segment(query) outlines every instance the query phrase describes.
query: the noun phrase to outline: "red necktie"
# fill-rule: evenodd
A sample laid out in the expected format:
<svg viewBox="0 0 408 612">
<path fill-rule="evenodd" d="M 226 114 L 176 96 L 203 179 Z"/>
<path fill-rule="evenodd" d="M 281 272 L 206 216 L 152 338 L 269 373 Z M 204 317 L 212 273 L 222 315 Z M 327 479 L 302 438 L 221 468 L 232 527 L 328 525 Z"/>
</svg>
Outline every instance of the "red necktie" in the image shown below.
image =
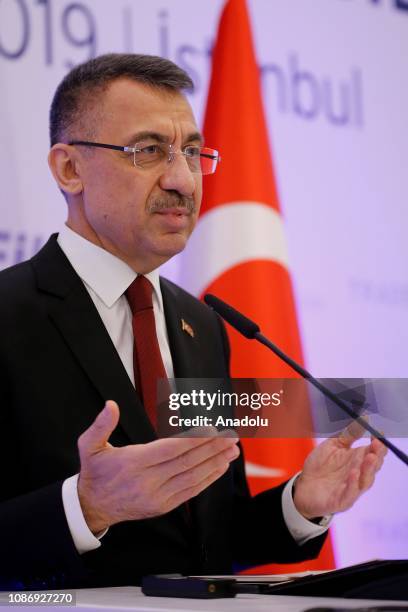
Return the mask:
<svg viewBox="0 0 408 612">
<path fill-rule="evenodd" d="M 133 366 L 134 364 L 135 387 L 139 390 L 145 410 L 154 428 L 157 429 L 157 385 L 158 379 L 167 379 L 167 377 L 163 363 L 157 338 L 152 298 L 153 286 L 145 276 L 138 275 L 128 288 L 125 294 L 129 303 L 132 314 L 132 322 L 134 337 Z"/>
</svg>

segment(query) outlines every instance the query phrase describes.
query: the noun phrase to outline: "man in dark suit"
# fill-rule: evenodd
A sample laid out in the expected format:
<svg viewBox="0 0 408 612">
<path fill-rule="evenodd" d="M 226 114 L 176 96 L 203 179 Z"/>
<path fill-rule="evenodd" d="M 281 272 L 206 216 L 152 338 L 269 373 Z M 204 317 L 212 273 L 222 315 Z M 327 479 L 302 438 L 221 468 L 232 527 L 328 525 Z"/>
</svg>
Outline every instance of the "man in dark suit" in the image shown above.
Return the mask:
<svg viewBox="0 0 408 612">
<path fill-rule="evenodd" d="M 163 58 L 119 54 L 103 56 L 78 67 L 65 77 L 55 94 L 50 115 L 51 149 L 48 163 L 69 207 L 66 225 L 32 260 L 1 272 L 0 334 L 2 463 L 0 517 L 2 550 L 0 572 L 3 588 L 48 588 L 66 586 L 135 584 L 147 573 L 228 573 L 237 565 L 307 559 L 319 553 L 330 514 L 348 508 L 371 483 L 384 458 L 384 448 L 376 441 L 362 449 L 352 449 L 353 434 L 325 442 L 310 455 L 300 476 L 285 485 L 250 498 L 237 439 L 208 432 L 206 436 L 157 439 L 151 414 L 147 414 L 146 364 L 154 380 L 161 367 L 166 377 L 228 378 L 229 347 L 223 327 L 216 314 L 174 284 L 159 278 L 157 267 L 183 249 L 200 212 L 202 174 L 215 171 L 218 152 L 202 146 L 202 138 L 183 90 L 193 85 L 187 74 Z M 132 288 L 146 293 L 142 327 L 137 327 L 140 314 L 133 306 Z M 140 345 L 139 339 L 153 320 L 154 333 Z"/>
</svg>

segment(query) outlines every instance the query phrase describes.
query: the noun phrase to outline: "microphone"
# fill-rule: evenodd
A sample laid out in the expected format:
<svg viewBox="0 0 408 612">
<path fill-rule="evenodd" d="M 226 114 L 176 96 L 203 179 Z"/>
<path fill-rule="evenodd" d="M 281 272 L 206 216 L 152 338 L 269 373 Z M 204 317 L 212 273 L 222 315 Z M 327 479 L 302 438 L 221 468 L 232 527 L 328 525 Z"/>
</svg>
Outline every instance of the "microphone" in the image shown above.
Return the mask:
<svg viewBox="0 0 408 612">
<path fill-rule="evenodd" d="M 254 339 L 267 347 L 302 377 L 308 381 L 324 395 L 342 409 L 345 413 L 356 421 L 375 438 L 379 440 L 396 456 L 404 463 L 408 466 L 408 456 L 382 434 L 351 408 L 339 397 L 328 388 L 315 378 L 304 368 L 287 355 L 276 345 L 260 332 L 260 327 L 254 322 L 222 300 L 211 294 L 205 294 L 204 299 L 205 303 L 221 316 L 226 321 L 240 333 L 249 339 Z"/>
<path fill-rule="evenodd" d="M 249 339 L 254 339 L 260 330 L 258 325 L 228 304 L 215 296 L 211 294 L 205 294 L 204 299 L 205 303 L 215 310 L 221 317 L 229 323 L 243 335 Z"/>
</svg>

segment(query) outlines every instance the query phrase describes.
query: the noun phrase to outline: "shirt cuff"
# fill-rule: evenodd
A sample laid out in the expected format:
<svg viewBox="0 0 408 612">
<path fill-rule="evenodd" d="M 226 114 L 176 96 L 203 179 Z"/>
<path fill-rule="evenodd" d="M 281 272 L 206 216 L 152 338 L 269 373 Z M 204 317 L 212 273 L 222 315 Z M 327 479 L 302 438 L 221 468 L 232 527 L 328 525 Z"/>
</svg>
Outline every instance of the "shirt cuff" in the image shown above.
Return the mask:
<svg viewBox="0 0 408 612">
<path fill-rule="evenodd" d="M 293 487 L 295 481 L 301 472 L 298 472 L 286 485 L 282 494 L 282 508 L 284 520 L 289 531 L 296 542 L 300 545 L 304 544 L 311 539 L 320 535 L 327 531 L 332 518 L 332 514 L 321 518 L 320 525 L 312 522 L 301 515 L 295 506 L 293 499 Z"/>
<path fill-rule="evenodd" d="M 62 488 L 62 500 L 67 522 L 76 548 L 79 554 L 93 550 L 101 546 L 100 538 L 104 536 L 108 530 L 106 529 L 95 537 L 89 528 L 84 518 L 78 495 L 77 484 L 79 475 L 77 474 L 64 481 Z"/>
</svg>

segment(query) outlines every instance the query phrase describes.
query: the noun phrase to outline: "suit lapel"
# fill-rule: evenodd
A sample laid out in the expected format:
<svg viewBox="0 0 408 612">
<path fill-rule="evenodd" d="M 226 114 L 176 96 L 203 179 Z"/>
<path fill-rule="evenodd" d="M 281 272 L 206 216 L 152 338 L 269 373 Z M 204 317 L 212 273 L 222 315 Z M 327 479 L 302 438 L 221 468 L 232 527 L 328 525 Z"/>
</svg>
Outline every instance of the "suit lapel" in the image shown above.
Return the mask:
<svg viewBox="0 0 408 612">
<path fill-rule="evenodd" d="M 48 314 L 90 380 L 100 394 L 103 402 L 112 398 L 118 403 L 120 410 L 120 424 L 133 443 L 147 442 L 156 438 L 155 434 L 137 394 L 103 323 L 86 289 L 56 242 L 56 236 L 52 236 L 45 246 L 32 260 L 36 275 L 39 290 L 48 294 Z"/>
<path fill-rule="evenodd" d="M 169 284 L 165 279 L 161 278 L 161 286 L 166 323 L 173 364 L 175 378 L 192 378 L 200 376 L 205 374 L 198 371 L 201 363 L 199 356 L 200 351 L 198 338 L 186 329 L 186 325 L 193 331 L 196 327 L 192 314 L 186 310 L 182 302 L 177 296 L 177 288 Z"/>
</svg>

